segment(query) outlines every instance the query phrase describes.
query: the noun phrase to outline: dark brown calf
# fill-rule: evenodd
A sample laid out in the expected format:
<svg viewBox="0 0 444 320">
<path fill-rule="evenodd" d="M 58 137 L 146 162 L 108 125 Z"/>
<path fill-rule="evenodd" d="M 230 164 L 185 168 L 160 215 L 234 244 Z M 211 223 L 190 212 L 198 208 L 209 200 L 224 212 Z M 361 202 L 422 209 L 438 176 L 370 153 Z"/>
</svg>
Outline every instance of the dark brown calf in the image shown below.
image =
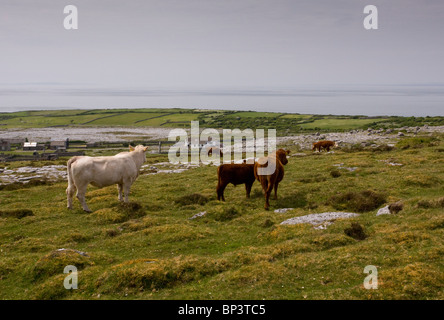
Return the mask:
<svg viewBox="0 0 444 320">
<path fill-rule="evenodd" d="M 333 141 L 332 141 L 325 140 L 321 141 L 313 143 L 313 146 L 312 151 L 315 151 L 317 148 L 320 153 L 321 151 L 321 149 L 326 149 L 328 153 L 329 152 L 331 147 L 336 147 L 337 145 L 337 143 Z"/>
<path fill-rule="evenodd" d="M 231 183 L 234 185 L 245 184 L 246 192 L 246 197 L 249 198 L 252 186 L 255 180 L 254 171 L 254 164 L 223 164 L 218 167 L 217 171 L 218 177 L 217 194 L 218 200 L 225 201 L 224 195 L 224 191 L 227 185 Z"/>
<path fill-rule="evenodd" d="M 262 188 L 264 192 L 265 200 L 265 205 L 264 207 L 267 211 L 269 208 L 269 198 L 271 193 L 274 187 L 275 200 L 277 197 L 277 191 L 279 183 L 281 182 L 284 176 L 284 165 L 288 164 L 287 155 L 289 154 L 289 150 L 279 149 L 271 154 L 267 157 L 262 157 L 255 163 L 254 168 L 254 173 L 255 177 L 261 184 Z M 270 164 L 275 166 L 275 171 L 265 175 L 260 175 L 258 171 L 262 168 L 266 169 Z"/>
</svg>

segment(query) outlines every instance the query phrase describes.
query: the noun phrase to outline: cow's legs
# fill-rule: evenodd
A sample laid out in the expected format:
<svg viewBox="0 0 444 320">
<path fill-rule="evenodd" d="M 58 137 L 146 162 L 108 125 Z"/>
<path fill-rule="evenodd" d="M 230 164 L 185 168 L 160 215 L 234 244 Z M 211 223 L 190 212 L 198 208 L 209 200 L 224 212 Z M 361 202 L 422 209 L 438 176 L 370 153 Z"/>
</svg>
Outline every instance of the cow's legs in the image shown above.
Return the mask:
<svg viewBox="0 0 444 320">
<path fill-rule="evenodd" d="M 261 184 L 264 192 L 265 202 L 265 207 L 264 205 L 265 210 L 268 210 L 269 208 L 269 200 L 270 194 L 272 190 L 273 186 L 268 180 L 267 177 L 263 177 L 262 179 L 261 177 Z"/>
<path fill-rule="evenodd" d="M 87 188 L 87 184 L 83 184 L 85 185 L 81 185 L 77 186 L 77 195 L 76 195 L 81 204 L 82 207 L 85 212 L 93 212 L 87 207 L 85 196 Z"/>
<path fill-rule="evenodd" d="M 125 183 L 123 184 L 124 198 L 124 202 L 127 203 L 129 202 L 129 196 L 131 184 L 129 183 Z"/>
<path fill-rule="evenodd" d="M 75 185 L 71 184 L 69 184 L 66 190 L 67 198 L 67 208 L 72 210 L 73 206 L 72 204 L 74 193 L 75 195 L 76 189 Z"/>
<path fill-rule="evenodd" d="M 218 183 L 216 191 L 217 191 L 217 196 L 219 201 L 220 200 L 225 201 L 224 195 L 224 191 L 226 187 L 226 184 Z"/>
<path fill-rule="evenodd" d="M 123 185 L 121 184 L 117 184 L 118 192 L 118 200 L 122 202 L 123 200 L 123 194 L 122 196 L 123 190 Z"/>
<path fill-rule="evenodd" d="M 245 183 L 246 191 L 246 197 L 249 198 L 250 198 L 250 196 L 252 185 L 254 183 L 247 183 L 249 182 Z"/>
<path fill-rule="evenodd" d="M 279 182 L 276 182 L 274 185 L 274 198 L 276 201 L 277 197 L 277 191 Z"/>
</svg>

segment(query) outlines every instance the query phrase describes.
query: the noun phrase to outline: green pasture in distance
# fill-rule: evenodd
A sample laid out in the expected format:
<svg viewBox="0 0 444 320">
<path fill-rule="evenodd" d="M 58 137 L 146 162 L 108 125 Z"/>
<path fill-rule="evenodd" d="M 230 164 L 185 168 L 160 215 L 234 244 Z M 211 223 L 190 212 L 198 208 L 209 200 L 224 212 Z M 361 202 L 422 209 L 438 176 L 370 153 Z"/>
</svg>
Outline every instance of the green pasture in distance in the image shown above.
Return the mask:
<svg viewBox="0 0 444 320">
<path fill-rule="evenodd" d="M 363 126 L 371 124 L 377 121 L 385 120 L 384 118 L 374 119 L 375 118 L 367 119 L 357 119 L 349 118 L 345 119 L 331 118 L 325 118 L 323 119 L 315 120 L 315 121 L 298 125 L 299 126 L 306 129 L 312 129 L 316 128 L 325 129 L 331 129 L 331 130 L 347 128 L 348 129 L 353 129 L 362 128 Z"/>
</svg>

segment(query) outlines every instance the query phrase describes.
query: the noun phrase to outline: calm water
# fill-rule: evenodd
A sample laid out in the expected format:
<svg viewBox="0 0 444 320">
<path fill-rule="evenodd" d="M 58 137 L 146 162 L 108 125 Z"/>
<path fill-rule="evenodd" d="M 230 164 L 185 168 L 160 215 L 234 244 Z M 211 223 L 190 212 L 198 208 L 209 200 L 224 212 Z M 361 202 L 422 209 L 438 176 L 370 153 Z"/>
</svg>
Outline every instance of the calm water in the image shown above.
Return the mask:
<svg viewBox="0 0 444 320">
<path fill-rule="evenodd" d="M 0 86 L 0 112 L 10 112 L 28 110 L 117 108 L 167 108 L 171 107 L 209 109 L 265 111 L 310 114 L 363 115 L 373 116 L 384 115 L 417 116 L 444 116 L 444 85 L 352 86 L 309 87 L 266 89 L 262 88 L 246 89 L 201 89 L 197 90 L 187 89 L 178 90 L 135 88 L 124 89 L 118 88 L 90 88 L 85 89 L 68 87 L 33 86 Z"/>
</svg>

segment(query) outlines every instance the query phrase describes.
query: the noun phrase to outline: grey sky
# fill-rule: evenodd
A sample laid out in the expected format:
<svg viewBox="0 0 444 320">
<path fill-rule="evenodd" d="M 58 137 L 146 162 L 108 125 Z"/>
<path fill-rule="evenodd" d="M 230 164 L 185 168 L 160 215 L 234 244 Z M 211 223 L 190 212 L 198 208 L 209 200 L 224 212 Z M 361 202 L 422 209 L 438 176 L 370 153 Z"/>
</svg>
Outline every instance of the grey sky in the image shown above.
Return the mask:
<svg viewBox="0 0 444 320">
<path fill-rule="evenodd" d="M 79 88 L 252 88 L 274 88 L 306 85 L 371 84 L 444 84 L 444 43 L 442 39 L 444 28 L 444 1 L 440 0 L 300 0 L 109 0 L 103 1 L 80 0 L 68 1 L 0 0 L 0 87 L 40 86 L 44 87 L 69 86 Z M 79 29 L 68 31 L 63 28 L 63 7 L 69 4 L 76 5 L 79 11 Z M 364 7 L 368 4 L 376 5 L 379 12 L 379 30 L 370 31 L 363 29 Z"/>
</svg>

